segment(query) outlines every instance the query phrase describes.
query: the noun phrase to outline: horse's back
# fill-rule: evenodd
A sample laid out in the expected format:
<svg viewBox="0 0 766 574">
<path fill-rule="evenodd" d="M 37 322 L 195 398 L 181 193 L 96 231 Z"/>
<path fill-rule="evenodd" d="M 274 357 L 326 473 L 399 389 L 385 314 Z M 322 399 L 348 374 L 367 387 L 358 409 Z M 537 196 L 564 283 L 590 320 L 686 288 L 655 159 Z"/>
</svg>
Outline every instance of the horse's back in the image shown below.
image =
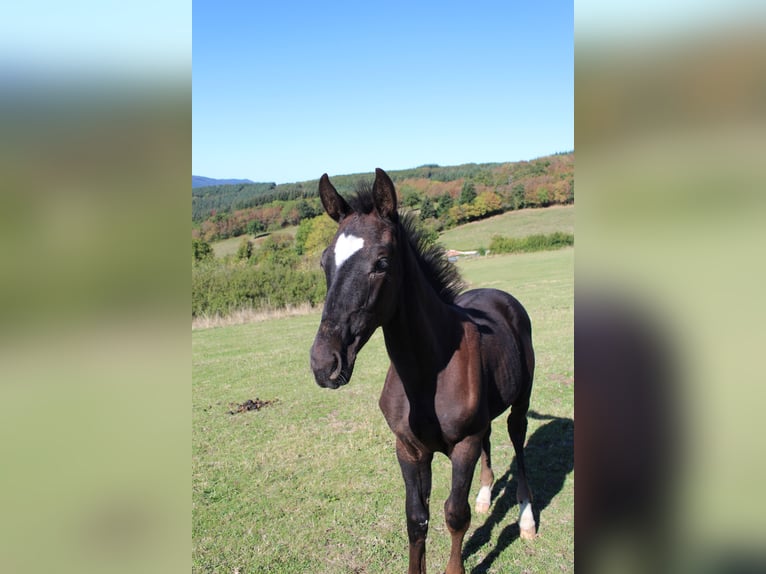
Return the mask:
<svg viewBox="0 0 766 574">
<path fill-rule="evenodd" d="M 481 351 L 485 377 L 488 383 L 490 412 L 492 416 L 496 416 L 518 400 L 528 400 L 534 371 L 534 353 L 532 345 L 531 322 L 527 313 L 523 306 L 515 297 L 501 290 L 484 288 L 466 291 L 456 298 L 455 303 L 462 308 L 477 326 L 481 336 Z"/>
</svg>

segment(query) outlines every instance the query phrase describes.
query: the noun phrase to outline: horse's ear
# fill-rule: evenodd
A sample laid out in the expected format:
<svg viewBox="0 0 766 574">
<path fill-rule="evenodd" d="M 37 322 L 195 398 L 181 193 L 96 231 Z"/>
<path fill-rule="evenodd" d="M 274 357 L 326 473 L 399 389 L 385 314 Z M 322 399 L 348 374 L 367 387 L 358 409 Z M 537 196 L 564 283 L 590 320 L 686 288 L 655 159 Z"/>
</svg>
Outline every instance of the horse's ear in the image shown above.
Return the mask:
<svg viewBox="0 0 766 574">
<path fill-rule="evenodd" d="M 327 174 L 325 172 L 320 179 L 319 184 L 319 192 L 321 200 L 325 210 L 330 217 L 337 222 L 339 222 L 353 211 L 345 200 L 338 193 L 331 183 Z"/>
<path fill-rule="evenodd" d="M 375 206 L 377 211 L 382 217 L 394 220 L 397 218 L 397 202 L 395 189 L 392 181 L 385 171 L 376 167 L 376 177 L 373 186 L 373 195 Z"/>
</svg>

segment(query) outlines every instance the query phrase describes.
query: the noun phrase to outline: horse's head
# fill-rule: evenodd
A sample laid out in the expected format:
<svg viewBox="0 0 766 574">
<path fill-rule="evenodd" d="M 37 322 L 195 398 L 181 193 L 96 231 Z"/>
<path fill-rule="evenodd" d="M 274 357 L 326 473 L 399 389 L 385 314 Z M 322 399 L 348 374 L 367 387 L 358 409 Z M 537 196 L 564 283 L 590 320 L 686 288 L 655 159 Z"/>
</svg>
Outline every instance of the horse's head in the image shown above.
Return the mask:
<svg viewBox="0 0 766 574">
<path fill-rule="evenodd" d="M 397 256 L 399 236 L 396 194 L 392 181 L 382 169 L 376 169 L 376 177 L 369 196 L 360 197 L 353 208 L 339 195 L 326 174 L 320 179 L 319 192 L 325 210 L 339 225 L 336 235 L 322 255 L 321 264 L 326 276 L 327 292 L 321 323 L 311 350 L 311 365 L 316 381 L 320 386 L 335 389 L 349 382 L 357 354 L 379 325 L 383 324 L 394 314 L 402 275 L 401 262 Z"/>
</svg>

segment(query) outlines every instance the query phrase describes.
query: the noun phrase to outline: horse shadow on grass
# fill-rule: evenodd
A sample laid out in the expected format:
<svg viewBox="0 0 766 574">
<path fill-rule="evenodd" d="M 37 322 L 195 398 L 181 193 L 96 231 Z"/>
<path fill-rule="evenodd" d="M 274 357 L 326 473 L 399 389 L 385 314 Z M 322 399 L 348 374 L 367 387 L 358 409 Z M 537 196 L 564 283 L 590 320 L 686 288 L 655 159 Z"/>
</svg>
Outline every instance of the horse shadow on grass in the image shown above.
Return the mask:
<svg viewBox="0 0 766 574">
<path fill-rule="evenodd" d="M 545 531 L 545 522 L 541 515 L 553 499 L 562 489 L 567 475 L 574 469 L 574 420 L 567 418 L 554 417 L 530 411 L 527 417 L 540 420 L 550 420 L 535 431 L 529 438 L 524 450 L 528 479 L 534 496 L 533 510 L 538 531 Z M 480 527 L 475 530 L 464 545 L 463 552 L 463 560 L 473 555 L 491 541 L 493 529 L 504 521 L 510 510 L 517 506 L 516 495 L 517 482 L 513 472 L 516 468 L 515 456 L 507 470 L 500 479 L 495 481 L 492 492 L 493 505 L 491 513 Z M 496 545 L 482 561 L 472 570 L 470 574 L 486 574 L 491 566 L 504 550 L 519 538 L 520 532 L 516 520 L 505 526 L 498 536 Z"/>
</svg>

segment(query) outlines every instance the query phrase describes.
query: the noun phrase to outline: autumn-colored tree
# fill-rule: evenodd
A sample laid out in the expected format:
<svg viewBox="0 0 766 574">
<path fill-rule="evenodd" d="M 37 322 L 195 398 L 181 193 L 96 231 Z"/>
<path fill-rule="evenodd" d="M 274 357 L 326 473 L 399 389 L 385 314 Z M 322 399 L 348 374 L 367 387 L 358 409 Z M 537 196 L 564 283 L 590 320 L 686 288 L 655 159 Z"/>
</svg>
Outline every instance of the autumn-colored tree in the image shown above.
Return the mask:
<svg viewBox="0 0 766 574">
<path fill-rule="evenodd" d="M 566 179 L 562 179 L 552 184 L 552 199 L 554 203 L 563 204 L 571 203 L 573 200 L 573 181 Z"/>
<path fill-rule="evenodd" d="M 280 226 L 285 225 L 297 225 L 300 221 L 300 213 L 298 209 L 297 204 L 288 204 L 283 207 L 282 211 L 281 216 Z"/>
<path fill-rule="evenodd" d="M 496 193 L 489 191 L 485 191 L 478 195 L 474 202 L 475 203 L 480 206 L 481 216 L 491 215 L 502 212 L 502 202 L 500 198 Z"/>
<path fill-rule="evenodd" d="M 263 207 L 259 210 L 260 214 L 260 219 L 264 222 L 267 229 L 276 229 L 280 227 L 279 223 L 281 220 L 280 216 L 282 211 L 280 206 L 276 205 L 271 205 Z"/>
<path fill-rule="evenodd" d="M 332 219 L 325 215 L 312 218 L 311 228 L 306 237 L 303 249 L 304 255 L 315 256 L 321 254 L 324 249 L 331 243 L 334 236 L 337 231 L 338 226 Z"/>
<path fill-rule="evenodd" d="M 218 226 L 214 221 L 210 220 L 204 220 L 200 226 L 201 238 L 204 241 L 209 241 L 217 237 L 218 237 Z"/>
<path fill-rule="evenodd" d="M 448 214 L 448 218 L 451 223 L 461 223 L 467 220 L 467 214 L 465 205 L 454 205 L 449 209 Z"/>
</svg>

